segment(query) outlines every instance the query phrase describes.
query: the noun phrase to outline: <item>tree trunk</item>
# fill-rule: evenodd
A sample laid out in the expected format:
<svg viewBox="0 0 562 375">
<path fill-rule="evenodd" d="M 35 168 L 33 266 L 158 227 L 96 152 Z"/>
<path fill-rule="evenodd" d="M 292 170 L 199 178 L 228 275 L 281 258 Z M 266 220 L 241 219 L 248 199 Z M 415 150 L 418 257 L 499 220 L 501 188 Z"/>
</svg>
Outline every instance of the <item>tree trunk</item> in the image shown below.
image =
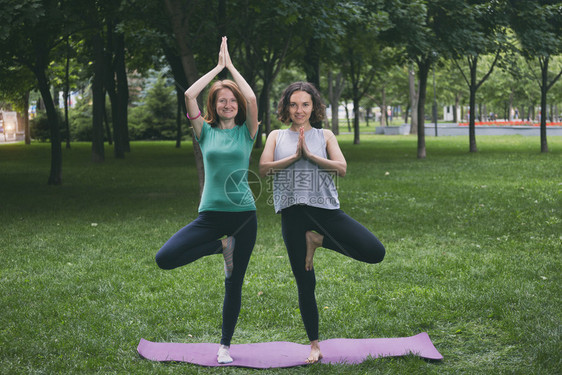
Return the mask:
<svg viewBox="0 0 562 375">
<path fill-rule="evenodd" d="M 62 185 L 62 156 L 61 141 L 59 123 L 59 117 L 54 104 L 49 87 L 48 81 L 42 64 L 35 67 L 34 72 L 38 81 L 38 85 L 45 107 L 50 128 L 51 154 L 51 165 L 50 174 L 48 180 L 49 185 Z"/>
<path fill-rule="evenodd" d="M 260 118 L 260 125 L 258 129 L 257 136 L 254 147 L 257 148 L 261 148 L 263 145 L 263 140 L 262 133 L 265 133 L 267 138 L 271 130 L 270 121 L 270 89 L 271 83 L 268 78 L 267 79 L 268 74 L 264 74 L 264 81 L 262 89 L 259 96 L 258 107 L 258 111 Z"/>
<path fill-rule="evenodd" d="M 180 90 L 176 88 L 177 107 L 176 116 L 176 148 L 181 148 L 182 130 L 183 116 L 181 102 L 183 98 L 183 94 Z"/>
<path fill-rule="evenodd" d="M 320 55 L 321 41 L 314 38 L 310 38 L 306 49 L 304 58 L 303 62 L 305 73 L 306 73 L 307 81 L 315 85 L 318 90 L 320 90 Z"/>
<path fill-rule="evenodd" d="M 104 71 L 105 83 L 105 87 L 110 99 L 111 107 L 111 114 L 113 130 L 114 150 L 114 157 L 120 159 L 124 159 L 125 156 L 122 137 L 120 108 L 117 91 L 115 80 L 115 65 L 113 59 L 114 51 L 113 34 L 113 27 L 111 22 L 109 22 L 107 28 L 107 46 L 105 54 L 105 67 Z"/>
<path fill-rule="evenodd" d="M 193 52 L 192 53 L 191 47 L 187 41 L 187 37 L 189 34 L 189 21 L 184 22 L 183 17 L 186 17 L 188 13 L 183 10 L 182 3 L 178 0 L 165 0 L 165 4 L 167 9 L 172 28 L 180 54 L 183 70 L 189 86 L 195 83 L 199 77 L 197 70 Z M 193 143 L 194 154 L 199 180 L 200 194 L 202 193 L 204 184 L 205 176 L 202 154 L 198 142 L 194 140 Z"/>
<path fill-rule="evenodd" d="M 348 129 L 348 132 L 352 133 L 351 132 L 351 126 L 349 113 L 347 100 L 344 101 L 346 117 Z"/>
<path fill-rule="evenodd" d="M 547 135 L 546 126 L 547 101 L 548 85 L 548 76 L 549 56 L 545 57 L 541 66 L 541 102 L 540 131 L 540 135 L 541 153 L 548 153 Z"/>
<path fill-rule="evenodd" d="M 128 127 L 128 114 L 129 94 L 129 90 L 125 59 L 125 42 L 123 33 L 117 33 L 115 36 L 115 71 L 117 90 L 118 120 L 119 124 L 118 129 L 120 132 L 120 146 L 124 152 L 130 152 L 130 143 Z"/>
<path fill-rule="evenodd" d="M 457 92 L 455 95 L 455 103 L 453 109 L 453 121 L 455 124 L 459 122 L 457 111 L 458 111 L 460 100 L 460 96 Z"/>
<path fill-rule="evenodd" d="M 469 152 L 477 152 L 475 133 L 476 95 L 476 85 L 477 63 L 477 59 L 473 59 L 473 64 L 470 65 L 470 79 L 469 92 L 470 90 L 469 106 L 470 110 L 469 115 Z"/>
<path fill-rule="evenodd" d="M 103 112 L 103 122 L 105 126 L 105 132 L 107 141 L 110 146 L 113 145 L 113 139 L 111 130 L 109 124 L 109 122 L 107 114 L 107 109 L 105 105 L 105 94 L 104 92 Z"/>
<path fill-rule="evenodd" d="M 411 118 L 410 134 L 418 134 L 418 108 L 419 92 L 420 91 L 416 92 L 415 81 L 415 72 L 413 66 L 409 70 L 409 94 L 410 98 Z"/>
<path fill-rule="evenodd" d="M 387 109 L 386 100 L 386 96 L 385 87 L 383 86 L 381 90 L 381 103 L 382 101 L 381 108 L 381 117 L 380 122 L 381 126 L 388 126 Z"/>
<path fill-rule="evenodd" d="M 167 61 L 170 66 L 175 83 L 178 112 L 177 124 L 176 141 L 176 148 L 181 148 L 181 140 L 183 136 L 182 127 L 184 119 L 187 113 L 185 102 L 184 93 L 187 89 L 188 83 L 184 73 L 180 57 L 176 54 L 174 49 L 164 45 L 163 48 Z"/>
<path fill-rule="evenodd" d="M 104 161 L 104 137 L 103 120 L 105 111 L 104 108 L 104 104 L 105 98 L 103 85 L 104 75 L 104 54 L 103 41 L 101 37 L 98 33 L 95 33 L 93 37 L 94 57 L 94 74 L 92 82 L 93 117 L 92 144 L 92 161 L 97 163 Z"/>
<path fill-rule="evenodd" d="M 357 145 L 360 144 L 360 133 L 359 122 L 360 118 L 359 109 L 359 100 L 358 95 L 354 95 L 353 103 L 354 121 L 353 120 L 354 128 L 354 139 L 353 144 Z"/>
<path fill-rule="evenodd" d="M 339 114 L 339 107 L 337 102 L 333 103 L 331 103 L 331 110 L 332 114 L 331 123 L 331 128 L 332 132 L 336 135 L 339 135 L 339 118 L 338 120 Z"/>
<path fill-rule="evenodd" d="M 65 125 L 66 135 L 66 150 L 71 148 L 70 140 L 69 117 L 69 94 L 70 88 L 69 77 L 70 53 L 69 38 L 70 37 L 66 36 L 66 52 L 65 77 L 64 91 L 63 95 L 64 99 Z"/>
<path fill-rule="evenodd" d="M 514 89 L 512 88 L 510 93 L 509 100 L 508 112 L 509 116 L 509 121 L 513 121 L 513 103 L 514 93 Z"/>
<path fill-rule="evenodd" d="M 218 37 L 216 41 L 219 46 L 223 36 L 228 36 L 227 29 L 227 0 L 218 0 L 217 9 L 217 25 Z M 219 80 L 223 80 L 227 79 L 228 75 L 227 69 L 223 69 L 217 76 Z"/>
<path fill-rule="evenodd" d="M 29 114 L 28 110 L 29 106 L 29 100 L 30 94 L 31 93 L 27 92 L 23 95 L 22 101 L 23 105 L 23 110 L 21 116 L 23 124 L 24 130 L 24 136 L 25 144 L 30 146 L 31 142 L 29 123 Z"/>
<path fill-rule="evenodd" d="M 419 87 L 418 96 L 418 100 L 417 107 L 418 105 L 417 116 L 418 123 L 417 152 L 417 156 L 420 160 L 426 157 L 425 132 L 425 106 L 426 98 L 427 82 L 429 71 L 431 66 L 431 62 L 428 57 L 418 62 Z"/>
<path fill-rule="evenodd" d="M 344 86 L 345 86 L 342 73 L 338 73 L 336 77 L 334 83 L 332 71 L 328 71 L 328 86 L 329 98 L 332 114 L 331 124 L 332 130 L 335 135 L 339 135 L 339 103 Z"/>
<path fill-rule="evenodd" d="M 478 105 L 478 121 L 483 122 L 485 118 L 485 111 L 483 111 L 483 104 L 480 102 Z"/>
</svg>

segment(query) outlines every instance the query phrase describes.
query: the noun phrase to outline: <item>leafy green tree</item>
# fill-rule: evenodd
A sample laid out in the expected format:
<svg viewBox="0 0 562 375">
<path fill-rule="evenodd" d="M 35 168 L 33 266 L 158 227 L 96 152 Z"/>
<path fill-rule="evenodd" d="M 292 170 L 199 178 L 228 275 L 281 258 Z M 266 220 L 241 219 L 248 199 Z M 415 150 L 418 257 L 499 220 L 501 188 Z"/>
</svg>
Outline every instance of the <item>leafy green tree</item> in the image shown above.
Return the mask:
<svg viewBox="0 0 562 375">
<path fill-rule="evenodd" d="M 111 102 L 111 108 L 113 129 L 114 149 L 114 156 L 121 159 L 125 157 L 125 152 L 130 150 L 128 131 L 128 113 L 129 91 L 125 58 L 125 35 L 121 28 L 122 21 L 127 13 L 123 11 L 123 5 L 113 1 L 110 5 L 109 14 L 104 21 L 106 30 L 105 36 L 106 40 L 105 53 L 104 85 Z"/>
<path fill-rule="evenodd" d="M 436 71 L 438 89 L 442 91 L 438 94 L 447 105 L 452 105 L 453 111 L 453 122 L 456 123 L 462 120 L 463 108 L 462 106 L 463 100 L 466 96 L 467 87 L 461 73 L 456 66 L 451 60 L 442 60 Z M 461 116 L 458 116 L 459 112 Z"/>
<path fill-rule="evenodd" d="M 165 77 L 161 74 L 156 80 L 153 85 L 147 93 L 143 107 L 147 115 L 144 121 L 144 131 L 143 138 L 147 139 L 174 139 L 175 125 L 175 96 L 173 95 L 174 87 L 167 86 Z"/>
<path fill-rule="evenodd" d="M 505 30 L 506 21 L 504 16 L 505 12 L 504 1 L 498 0 L 493 2 L 481 0 L 482 1 L 449 1 L 438 9 L 438 16 L 440 21 L 437 25 L 437 32 L 447 46 L 447 53 L 453 60 L 462 74 L 469 88 L 469 105 L 470 109 L 469 126 L 469 152 L 477 152 L 475 132 L 476 98 L 476 93 L 478 89 L 489 77 L 499 60 L 501 52 L 507 47 L 507 41 Z M 482 76 L 478 79 L 478 64 L 482 61 L 482 57 L 490 54 L 494 55 L 494 58 Z M 459 60 L 464 60 L 468 69 L 468 74 L 463 70 L 463 66 L 459 65 Z"/>
<path fill-rule="evenodd" d="M 59 2 L 54 0 L 0 0 L 0 9 L 2 9 L 2 22 L 0 22 L 0 39 L 1 43 L 0 56 L 3 65 L 15 67 L 24 66 L 32 72 L 37 80 L 37 84 L 45 105 L 50 129 L 51 153 L 51 165 L 48 184 L 57 185 L 62 184 L 62 156 L 59 117 L 51 94 L 48 70 L 51 59 L 51 54 L 54 47 L 62 41 L 60 24 L 64 24 L 65 17 Z"/>
<path fill-rule="evenodd" d="M 294 48 L 296 42 L 304 36 L 300 34 L 302 21 L 306 16 L 306 2 L 294 0 L 248 0 L 235 2 L 227 11 L 233 22 L 228 26 L 232 33 L 231 41 L 236 60 L 235 64 L 240 65 L 240 69 L 250 85 L 254 87 L 258 98 L 258 108 L 261 125 L 258 134 L 255 147 L 262 147 L 262 142 L 261 132 L 264 131 L 267 136 L 271 130 L 271 93 L 274 82 L 281 70 L 287 66 L 290 50 Z M 256 91 L 256 83 L 259 78 L 262 87 Z"/>
<path fill-rule="evenodd" d="M 176 65 L 173 71 L 175 75 L 181 75 L 180 69 L 177 65 L 177 55 L 179 57 L 185 78 L 176 79 L 176 83 L 179 82 L 185 83 L 189 86 L 198 80 L 199 75 L 195 57 L 194 46 L 196 38 L 191 38 L 200 25 L 207 25 L 204 17 L 194 18 L 193 15 L 202 14 L 213 14 L 211 10 L 209 2 L 193 0 L 194 1 L 170 0 L 164 0 L 166 14 L 171 28 L 171 36 L 173 34 L 176 44 L 168 50 L 168 56 L 174 56 L 176 59 Z M 197 142 L 193 142 L 194 155 L 199 179 L 200 193 L 202 193 L 205 177 L 202 154 Z M 157 15 L 161 14 L 157 9 L 153 14 Z M 213 34 L 206 29 L 207 35 Z M 215 33 L 217 29 L 210 27 Z M 160 3 L 153 3 L 158 7 Z M 202 108 L 202 102 L 198 104 Z M 212 55 L 217 56 L 216 52 Z M 179 101 L 179 93 L 177 97 Z"/>
<path fill-rule="evenodd" d="M 355 3 L 353 8 L 345 14 L 346 18 L 342 21 L 344 31 L 340 43 L 340 55 L 346 80 L 349 84 L 354 113 L 354 144 L 360 144 L 359 122 L 360 118 L 360 102 L 371 88 L 377 74 L 385 68 L 384 60 L 385 54 L 382 50 L 384 46 L 378 36 L 381 30 L 389 28 L 387 13 L 382 10 L 382 2 L 367 1 Z"/>
<path fill-rule="evenodd" d="M 562 69 L 551 72 L 550 67 L 553 58 L 562 53 L 562 5 L 559 0 L 510 0 L 510 26 L 515 32 L 521 44 L 521 53 L 529 62 L 530 66 L 539 66 L 540 72 L 538 82 L 541 92 L 541 99 L 540 103 L 541 111 L 540 134 L 541 152 L 548 152 L 546 121 L 547 105 L 547 96 L 549 91 L 562 75 Z"/>
<path fill-rule="evenodd" d="M 404 48 L 405 57 L 409 60 L 414 62 L 417 67 L 418 82 L 417 103 L 417 158 L 426 158 L 425 131 L 425 107 L 428 75 L 430 70 L 445 45 L 436 32 L 438 26 L 441 21 L 439 10 L 446 5 L 437 0 L 431 1 L 425 1 L 385 0 L 385 9 L 388 13 L 390 21 L 392 26 L 383 33 L 382 37 L 389 42 Z"/>
<path fill-rule="evenodd" d="M 345 80 L 341 71 L 334 75 L 331 67 L 328 67 L 327 80 L 327 94 L 328 100 L 330 104 L 331 110 L 331 129 L 335 135 L 339 135 L 339 107 L 340 99 L 342 95 L 345 88 Z"/>
</svg>

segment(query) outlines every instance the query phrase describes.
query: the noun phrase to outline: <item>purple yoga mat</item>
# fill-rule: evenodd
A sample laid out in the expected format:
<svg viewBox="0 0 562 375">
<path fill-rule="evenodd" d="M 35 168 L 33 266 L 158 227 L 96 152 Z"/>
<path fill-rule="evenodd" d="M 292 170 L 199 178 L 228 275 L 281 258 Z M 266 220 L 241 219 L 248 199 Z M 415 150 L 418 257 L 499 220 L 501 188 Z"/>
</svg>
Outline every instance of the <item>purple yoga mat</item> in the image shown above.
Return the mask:
<svg viewBox="0 0 562 375">
<path fill-rule="evenodd" d="M 310 351 L 310 346 L 289 342 L 274 342 L 243 344 L 231 344 L 230 353 L 234 360 L 231 364 L 218 364 L 216 357 L 219 345 L 208 343 L 158 343 L 141 339 L 137 349 L 141 357 L 155 361 L 168 361 L 185 362 L 205 366 L 232 366 L 254 368 L 276 368 L 306 365 L 305 361 Z M 331 339 L 319 342 L 323 356 L 322 363 L 341 363 L 354 364 L 361 363 L 370 356 L 372 358 L 398 356 L 413 354 L 427 359 L 440 360 L 444 358 L 434 346 L 426 332 L 414 336 L 397 338 L 355 339 Z"/>
</svg>

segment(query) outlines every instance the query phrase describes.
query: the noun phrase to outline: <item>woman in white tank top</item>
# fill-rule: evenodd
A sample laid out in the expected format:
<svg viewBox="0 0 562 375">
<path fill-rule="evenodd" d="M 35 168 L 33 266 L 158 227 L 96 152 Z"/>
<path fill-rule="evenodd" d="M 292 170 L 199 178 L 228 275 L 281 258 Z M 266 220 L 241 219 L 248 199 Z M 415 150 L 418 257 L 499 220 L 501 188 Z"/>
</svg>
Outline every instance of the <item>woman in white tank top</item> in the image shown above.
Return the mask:
<svg viewBox="0 0 562 375">
<path fill-rule="evenodd" d="M 317 89 L 309 82 L 297 82 L 288 86 L 284 92 L 278 107 L 278 117 L 283 123 L 290 124 L 289 129 L 272 131 L 268 136 L 265 147 L 260 159 L 260 172 L 262 176 L 273 175 L 273 201 L 276 212 L 281 213 L 282 221 L 282 233 L 298 288 L 299 306 L 307 334 L 311 344 L 311 351 L 305 363 L 314 363 L 322 359 L 318 338 L 318 312 L 314 292 L 316 282 L 313 265 L 315 250 L 319 247 L 330 249 L 357 260 L 371 264 L 381 262 L 385 254 L 385 247 L 371 232 L 340 209 L 336 186 L 337 178 L 345 176 L 347 164 L 334 134 L 329 130 L 322 129 L 322 122 L 325 116 L 325 106 Z"/>
</svg>

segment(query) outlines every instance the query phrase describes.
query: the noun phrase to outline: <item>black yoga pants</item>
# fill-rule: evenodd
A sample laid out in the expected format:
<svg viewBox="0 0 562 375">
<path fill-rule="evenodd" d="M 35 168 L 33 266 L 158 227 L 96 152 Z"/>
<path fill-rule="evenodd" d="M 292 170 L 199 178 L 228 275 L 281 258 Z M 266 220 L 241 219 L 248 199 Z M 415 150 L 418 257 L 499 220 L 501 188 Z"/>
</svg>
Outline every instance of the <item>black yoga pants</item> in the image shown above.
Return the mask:
<svg viewBox="0 0 562 375">
<path fill-rule="evenodd" d="M 371 232 L 340 209 L 330 210 L 304 205 L 295 205 L 282 210 L 282 234 L 287 249 L 292 271 L 296 280 L 298 291 L 298 298 L 301 315 L 308 337 L 310 341 L 318 340 L 318 311 L 315 296 L 315 288 L 316 282 L 314 270 L 305 271 L 306 245 L 305 232 L 312 230 L 324 236 L 322 247 L 332 250 L 357 260 L 372 264 L 381 262 L 385 255 L 385 249 L 383 245 Z"/>
<path fill-rule="evenodd" d="M 222 245 L 220 238 L 224 236 L 233 236 L 235 240 L 235 247 L 233 255 L 233 271 L 231 277 L 225 280 L 225 294 L 223 306 L 223 315 L 221 344 L 229 346 L 237 322 L 241 306 L 242 287 L 245 274 L 256 239 L 257 229 L 257 217 L 255 211 L 231 212 L 204 211 L 199 213 L 198 217 L 171 237 L 157 253 L 155 259 L 159 267 L 167 270 L 172 269 L 185 265 L 205 256 L 216 254 L 222 254 Z"/>
</svg>

